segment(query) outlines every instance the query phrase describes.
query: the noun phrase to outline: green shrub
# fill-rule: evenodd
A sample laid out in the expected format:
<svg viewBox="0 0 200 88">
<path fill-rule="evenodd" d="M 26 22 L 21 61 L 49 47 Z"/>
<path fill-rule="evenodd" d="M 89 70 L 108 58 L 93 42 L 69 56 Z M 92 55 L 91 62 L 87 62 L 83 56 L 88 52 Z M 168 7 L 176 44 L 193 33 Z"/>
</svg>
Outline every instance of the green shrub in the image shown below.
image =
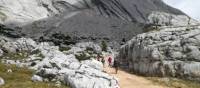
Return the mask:
<svg viewBox="0 0 200 88">
<path fill-rule="evenodd" d="M 91 57 L 86 55 L 86 54 L 82 52 L 81 54 L 77 55 L 75 55 L 76 59 L 78 59 L 80 61 L 87 60 L 91 58 Z"/>
<path fill-rule="evenodd" d="M 72 48 L 70 47 L 61 47 L 60 45 L 59 49 L 61 52 L 70 50 Z"/>
<path fill-rule="evenodd" d="M 101 44 L 102 51 L 108 52 L 107 51 L 107 43 L 104 41 L 102 41 Z"/>
<path fill-rule="evenodd" d="M 30 55 L 39 54 L 42 52 L 38 49 L 32 51 L 31 50 Z"/>
<path fill-rule="evenodd" d="M 28 57 L 28 53 L 24 51 L 25 52 L 12 53 L 4 53 L 3 56 L 0 57 L 2 59 L 16 60 L 20 60 L 24 59 Z"/>
</svg>

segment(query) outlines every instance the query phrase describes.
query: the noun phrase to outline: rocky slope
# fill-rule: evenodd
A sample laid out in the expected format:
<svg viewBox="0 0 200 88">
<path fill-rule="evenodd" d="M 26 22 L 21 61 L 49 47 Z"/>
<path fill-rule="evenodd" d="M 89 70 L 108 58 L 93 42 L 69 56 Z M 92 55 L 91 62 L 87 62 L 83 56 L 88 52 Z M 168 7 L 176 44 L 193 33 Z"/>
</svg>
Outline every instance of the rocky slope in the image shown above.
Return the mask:
<svg viewBox="0 0 200 88">
<path fill-rule="evenodd" d="M 62 49 L 66 52 L 65 53 L 61 52 L 59 48 L 60 47 L 49 45 L 51 44 L 43 42 L 41 43 L 37 43 L 31 39 L 24 38 L 16 39 L 15 40 L 1 36 L 0 39 L 0 51 L 4 51 L 0 53 L 0 57 L 1 63 L 15 65 L 19 67 L 27 67 L 27 68 L 35 70 L 35 72 L 32 78 L 32 81 L 37 82 L 35 81 L 44 82 L 55 82 L 57 86 L 58 85 L 62 83 L 68 85 L 72 88 L 118 88 L 119 86 L 118 82 L 114 77 L 109 75 L 109 74 L 103 72 L 103 64 L 100 62 L 95 60 L 95 57 L 97 52 L 101 53 L 101 48 L 97 45 L 93 43 L 80 43 L 75 45 L 68 49 Z M 12 69 L 8 70 L 12 72 Z M 3 82 L 2 79 L 1 82 Z"/>
<path fill-rule="evenodd" d="M 10 27 L 14 27 L 16 33 L 22 33 L 26 35 L 35 39 L 40 39 L 40 38 L 48 40 L 52 40 L 51 38 L 54 33 L 60 33 L 71 36 L 74 39 L 78 41 L 86 41 L 91 40 L 96 41 L 103 40 L 110 41 L 114 41 L 114 45 L 119 44 L 130 39 L 135 35 L 143 32 L 143 27 L 147 24 L 151 24 L 152 14 L 155 12 L 163 12 L 168 13 L 175 16 L 174 18 L 178 21 L 183 18 L 177 18 L 176 16 L 183 16 L 184 19 L 189 19 L 185 14 L 178 10 L 168 6 L 160 0 L 100 0 L 28 0 L 30 1 L 22 0 L 1 0 L 0 7 L 1 5 L 1 15 L 2 23 Z M 166 18 L 171 20 L 171 15 L 170 18 Z"/>
<path fill-rule="evenodd" d="M 169 27 L 164 27 L 158 28 L 161 30 L 155 30 L 151 32 L 140 34 L 136 36 L 126 44 L 123 46 L 121 48 L 118 59 L 119 59 L 121 63 L 121 67 L 126 68 L 135 73 L 136 73 L 148 76 L 168 76 L 184 78 L 184 79 L 199 80 L 200 76 L 200 69 L 199 68 L 200 64 L 199 60 L 200 60 L 199 54 L 200 56 L 200 42 L 199 44 L 200 36 L 200 26 L 177 27 L 173 26 L 167 26 Z"/>
</svg>

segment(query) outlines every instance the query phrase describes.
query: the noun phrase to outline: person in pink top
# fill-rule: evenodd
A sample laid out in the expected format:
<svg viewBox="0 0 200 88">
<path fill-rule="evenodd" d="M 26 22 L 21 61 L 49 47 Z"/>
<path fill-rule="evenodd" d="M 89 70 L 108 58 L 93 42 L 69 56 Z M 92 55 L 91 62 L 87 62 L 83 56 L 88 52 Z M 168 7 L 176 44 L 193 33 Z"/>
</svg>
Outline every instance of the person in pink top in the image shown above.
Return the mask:
<svg viewBox="0 0 200 88">
<path fill-rule="evenodd" d="M 110 57 L 109 56 L 108 61 L 110 67 L 112 66 L 111 62 L 112 64 L 112 58 Z"/>
</svg>

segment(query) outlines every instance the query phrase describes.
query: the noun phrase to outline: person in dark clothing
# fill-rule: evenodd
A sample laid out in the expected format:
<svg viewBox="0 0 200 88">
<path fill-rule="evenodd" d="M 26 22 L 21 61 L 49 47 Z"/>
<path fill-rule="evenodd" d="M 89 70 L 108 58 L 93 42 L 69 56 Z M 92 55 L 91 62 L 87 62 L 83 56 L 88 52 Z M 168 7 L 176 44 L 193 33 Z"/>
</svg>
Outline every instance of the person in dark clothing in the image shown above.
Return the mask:
<svg viewBox="0 0 200 88">
<path fill-rule="evenodd" d="M 113 67 L 115 68 L 115 72 L 117 75 L 119 67 L 119 62 L 116 60 L 114 60 L 114 62 Z"/>
<path fill-rule="evenodd" d="M 103 67 L 105 67 L 105 59 L 103 57 L 101 61 L 103 65 Z"/>
<path fill-rule="evenodd" d="M 101 57 L 99 53 L 97 56 L 97 61 L 101 61 L 100 60 Z"/>
</svg>

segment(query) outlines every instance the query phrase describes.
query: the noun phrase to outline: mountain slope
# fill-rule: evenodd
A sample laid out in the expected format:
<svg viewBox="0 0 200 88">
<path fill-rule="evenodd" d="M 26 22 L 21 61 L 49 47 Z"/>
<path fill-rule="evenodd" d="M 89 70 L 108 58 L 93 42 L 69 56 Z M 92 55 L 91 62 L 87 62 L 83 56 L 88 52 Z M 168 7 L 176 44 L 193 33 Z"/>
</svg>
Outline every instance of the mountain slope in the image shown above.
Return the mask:
<svg viewBox="0 0 200 88">
<path fill-rule="evenodd" d="M 46 40 L 51 40 L 52 34 L 56 33 L 68 35 L 74 39 L 78 41 L 111 40 L 118 44 L 122 43 L 127 40 L 131 39 L 136 34 L 144 32 L 143 29 L 145 25 L 150 23 L 149 16 L 154 12 L 163 12 L 179 16 L 179 15 L 187 17 L 184 13 L 167 5 L 160 0 L 28 0 L 30 1 L 24 0 L 1 0 L 0 7 L 1 5 L 1 12 L 7 17 L 1 22 L 9 27 L 14 27 L 17 33 L 22 33 L 26 35 L 35 39 L 39 39 L 45 37 Z"/>
</svg>

